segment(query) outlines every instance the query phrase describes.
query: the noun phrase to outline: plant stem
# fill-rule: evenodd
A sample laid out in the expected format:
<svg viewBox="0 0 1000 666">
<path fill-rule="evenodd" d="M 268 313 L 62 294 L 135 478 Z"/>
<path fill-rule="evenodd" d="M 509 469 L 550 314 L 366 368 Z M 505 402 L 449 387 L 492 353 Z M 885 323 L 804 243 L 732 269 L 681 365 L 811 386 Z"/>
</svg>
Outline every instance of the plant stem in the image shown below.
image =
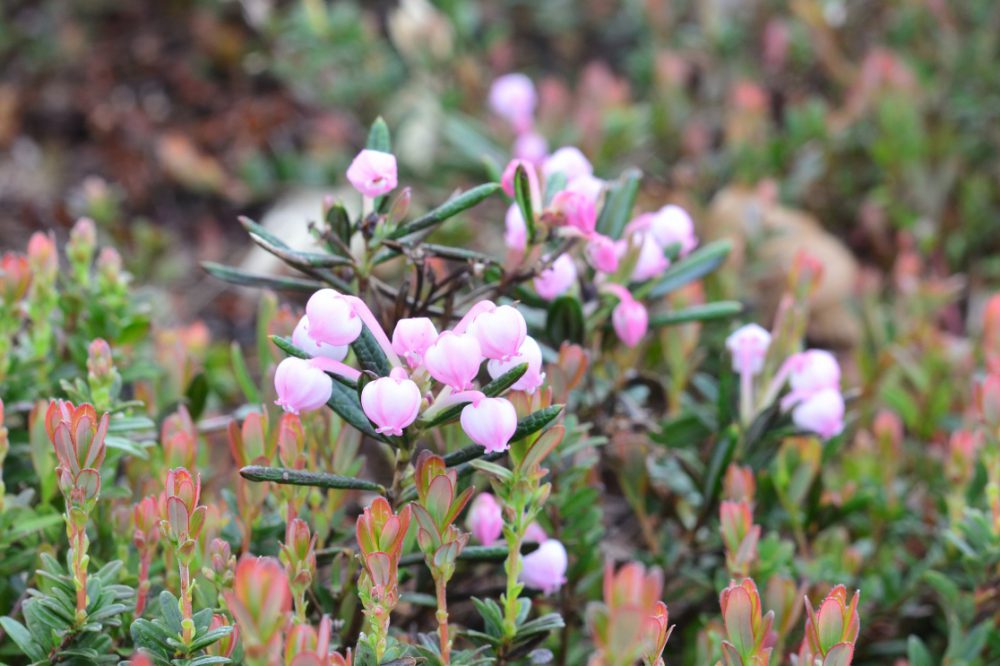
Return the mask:
<svg viewBox="0 0 1000 666">
<path fill-rule="evenodd" d="M 446 582 L 441 578 L 435 579 L 437 602 L 437 609 L 436 616 L 438 623 L 440 649 L 442 663 L 446 665 L 450 664 L 450 646 L 448 622 L 448 617 L 446 593 Z"/>
<path fill-rule="evenodd" d="M 182 561 L 179 566 L 181 602 L 182 620 L 182 638 L 185 644 L 189 644 L 194 637 L 194 633 L 192 595 L 192 591 L 190 576 L 190 568 L 188 564 Z"/>
</svg>

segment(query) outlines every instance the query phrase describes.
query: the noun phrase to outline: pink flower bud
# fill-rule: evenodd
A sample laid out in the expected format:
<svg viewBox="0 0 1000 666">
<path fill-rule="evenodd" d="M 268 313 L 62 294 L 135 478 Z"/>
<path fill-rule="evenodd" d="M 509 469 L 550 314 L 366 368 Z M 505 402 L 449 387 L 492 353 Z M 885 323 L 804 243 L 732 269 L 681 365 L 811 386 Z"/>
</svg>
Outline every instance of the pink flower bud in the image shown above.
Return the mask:
<svg viewBox="0 0 1000 666">
<path fill-rule="evenodd" d="M 424 365 L 433 378 L 457 391 L 468 390 L 477 375 L 483 359 L 479 343 L 472 334 L 458 335 L 451 331 L 444 331 L 426 351 L 424 355 Z"/>
<path fill-rule="evenodd" d="M 612 324 L 618 336 L 627 347 L 635 347 L 647 332 L 648 328 L 648 314 L 646 308 L 639 302 L 631 298 L 620 300 L 614 309 L 612 316 Z"/>
<path fill-rule="evenodd" d="M 317 343 L 309 333 L 309 324 L 307 316 L 302 316 L 292 333 L 292 344 L 311 357 L 324 357 L 337 361 L 341 361 L 346 357 L 349 350 L 349 345 L 334 345 Z"/>
<path fill-rule="evenodd" d="M 498 541 L 502 533 L 503 521 L 501 508 L 492 494 L 484 492 L 479 494 L 471 504 L 467 518 L 466 524 L 473 537 L 483 546 L 490 546 Z"/>
<path fill-rule="evenodd" d="M 531 336 L 526 336 L 519 349 L 517 354 L 505 361 L 497 360 L 489 360 L 487 368 L 491 378 L 496 379 L 520 364 L 527 363 L 529 369 L 511 386 L 511 390 L 524 391 L 531 394 L 544 383 L 543 360 L 541 350 L 537 342 Z"/>
<path fill-rule="evenodd" d="M 361 402 L 363 410 L 368 418 L 377 425 L 377 433 L 399 436 L 403 434 L 403 429 L 413 423 L 419 414 L 422 398 L 419 387 L 407 377 L 406 371 L 401 368 L 394 368 L 388 377 L 383 377 L 367 384 L 361 392 Z"/>
<path fill-rule="evenodd" d="M 282 360 L 275 372 L 274 383 L 278 398 L 274 402 L 288 412 L 294 414 L 317 409 L 325 404 L 332 395 L 332 379 L 322 371 L 312 366 L 308 361 L 293 357 Z"/>
<path fill-rule="evenodd" d="M 771 341 L 770 333 L 757 324 L 747 324 L 735 331 L 726 339 L 726 346 L 732 356 L 732 366 L 734 371 L 741 374 L 746 373 L 753 375 L 758 374 L 763 368 L 764 361 Z"/>
<path fill-rule="evenodd" d="M 529 190 L 533 204 L 540 201 L 540 188 L 536 169 L 532 163 L 519 159 L 513 159 L 507 164 L 501 178 L 501 183 L 503 191 L 510 197 L 515 197 L 514 182 L 516 171 L 519 166 L 523 167 L 528 178 Z"/>
<path fill-rule="evenodd" d="M 633 247 L 638 246 L 638 256 L 630 280 L 637 282 L 645 281 L 658 276 L 669 267 L 670 262 L 664 255 L 664 250 L 656 241 L 651 233 L 637 233 L 630 238 Z M 620 243 L 620 250 L 623 254 L 628 248 L 628 243 Z"/>
<path fill-rule="evenodd" d="M 613 273 L 617 270 L 619 263 L 619 259 L 617 245 L 613 239 L 599 234 L 595 234 L 589 239 L 586 249 L 586 255 L 589 262 L 597 271 L 608 274 Z"/>
<path fill-rule="evenodd" d="M 473 320 L 469 332 L 474 335 L 479 344 L 482 355 L 487 358 L 505 361 L 518 354 L 521 346 L 525 340 L 527 332 L 527 327 L 524 317 L 516 308 L 509 305 L 503 305 L 492 310 L 481 313 Z"/>
<path fill-rule="evenodd" d="M 596 177 L 591 174 L 581 174 L 569 182 L 566 187 L 567 190 L 579 193 L 585 196 L 596 205 L 604 189 L 605 183 L 602 179 Z"/>
<path fill-rule="evenodd" d="M 843 430 L 845 407 L 842 395 L 836 388 L 826 388 L 815 393 L 798 404 L 792 411 L 792 418 L 795 425 L 802 429 L 813 432 L 824 438 L 829 438 L 838 434 Z"/>
<path fill-rule="evenodd" d="M 499 77 L 492 83 L 488 99 L 488 103 L 492 111 L 509 122 L 514 129 L 519 133 L 530 129 L 537 101 L 537 96 L 534 85 L 529 77 L 521 73 L 511 73 Z"/>
<path fill-rule="evenodd" d="M 385 194 L 393 190 L 397 185 L 397 168 L 396 159 L 393 154 L 369 149 L 364 149 L 353 160 L 346 173 L 348 179 L 357 191 L 367 197 L 374 198 Z"/>
<path fill-rule="evenodd" d="M 461 426 L 465 433 L 476 443 L 484 447 L 487 453 L 505 451 L 517 427 L 517 414 L 513 405 L 507 399 L 482 397 L 466 406 L 462 411 L 460 419 Z"/>
<path fill-rule="evenodd" d="M 354 342 L 361 333 L 363 325 L 361 318 L 357 314 L 349 301 L 333 289 L 320 289 L 311 296 L 306 306 L 306 315 L 309 319 L 308 328 L 308 335 L 321 346 L 326 345 L 340 346 Z"/>
<path fill-rule="evenodd" d="M 584 194 L 566 189 L 557 193 L 552 200 L 551 207 L 567 226 L 577 229 L 586 235 L 593 233 L 595 229 L 597 213 L 594 202 Z"/>
<path fill-rule="evenodd" d="M 577 147 L 567 146 L 558 149 L 544 161 L 542 168 L 543 175 L 549 179 L 554 173 L 562 173 L 568 182 L 572 181 L 581 175 L 592 175 L 593 167 L 589 161 Z"/>
<path fill-rule="evenodd" d="M 512 153 L 515 158 L 521 160 L 537 165 L 541 164 L 548 155 L 548 144 L 546 139 L 541 135 L 532 131 L 520 133 L 515 141 L 512 149 Z"/>
<path fill-rule="evenodd" d="M 519 579 L 528 587 L 541 590 L 544 594 L 551 594 L 557 591 L 566 581 L 565 575 L 568 565 L 568 558 L 564 546 L 558 541 L 554 539 L 548 539 L 541 544 L 537 550 L 524 556 L 522 569 Z"/>
<path fill-rule="evenodd" d="M 828 351 L 816 349 L 812 349 L 799 353 L 789 359 L 790 367 L 789 382 L 793 391 L 802 394 L 811 394 L 826 388 L 837 388 L 840 383 L 841 373 L 839 364 L 834 356 Z"/>
<path fill-rule="evenodd" d="M 423 356 L 427 349 L 438 338 L 438 332 L 431 320 L 425 317 L 399 319 L 392 335 L 392 347 L 395 352 L 405 359 L 411 368 L 417 368 L 423 361 Z"/>
<path fill-rule="evenodd" d="M 538 295 L 546 300 L 552 300 L 566 292 L 574 285 L 577 279 L 577 269 L 571 256 L 567 254 L 562 254 L 548 268 L 544 270 L 532 281 Z"/>
<path fill-rule="evenodd" d="M 518 204 L 512 204 L 508 209 L 505 218 L 505 226 L 504 241 L 507 248 L 518 252 L 522 252 L 526 249 L 527 243 L 527 226 Z"/>
<path fill-rule="evenodd" d="M 693 221 L 688 213 L 682 207 L 672 204 L 663 207 L 651 217 L 649 230 L 659 245 L 664 249 L 675 244 L 680 244 L 680 256 L 686 256 L 697 246 L 698 240 L 695 234 Z"/>
</svg>

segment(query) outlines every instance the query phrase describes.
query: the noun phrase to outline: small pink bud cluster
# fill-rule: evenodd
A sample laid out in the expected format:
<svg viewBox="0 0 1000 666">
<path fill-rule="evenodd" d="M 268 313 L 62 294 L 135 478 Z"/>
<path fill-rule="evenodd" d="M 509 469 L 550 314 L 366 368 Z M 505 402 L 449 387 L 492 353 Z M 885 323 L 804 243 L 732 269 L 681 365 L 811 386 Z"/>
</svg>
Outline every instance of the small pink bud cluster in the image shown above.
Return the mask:
<svg viewBox="0 0 1000 666">
<path fill-rule="evenodd" d="M 610 562 L 604 569 L 603 603 L 591 603 L 587 610 L 587 622 L 596 650 L 587 663 L 591 666 L 605 666 L 613 664 L 631 664 L 641 660 L 649 666 L 663 666 L 662 654 L 673 629 L 670 625 L 667 605 L 661 600 L 663 589 L 663 573 L 657 568 L 648 570 L 640 563 L 630 562 L 616 572 Z"/>
<path fill-rule="evenodd" d="M 792 410 L 792 418 L 795 424 L 804 430 L 813 432 L 824 438 L 829 438 L 837 435 L 843 430 L 844 424 L 845 404 L 840 388 L 840 365 L 831 353 L 824 350 L 812 349 L 794 355 L 787 360 L 790 391 L 782 401 L 782 408 Z"/>
<path fill-rule="evenodd" d="M 316 548 L 317 538 L 310 530 L 308 523 L 301 519 L 295 517 L 287 524 L 285 540 L 281 547 L 279 557 L 287 572 L 290 586 L 294 597 L 297 617 L 304 622 L 306 615 L 306 595 L 316 575 L 317 562 L 316 557 Z"/>
</svg>

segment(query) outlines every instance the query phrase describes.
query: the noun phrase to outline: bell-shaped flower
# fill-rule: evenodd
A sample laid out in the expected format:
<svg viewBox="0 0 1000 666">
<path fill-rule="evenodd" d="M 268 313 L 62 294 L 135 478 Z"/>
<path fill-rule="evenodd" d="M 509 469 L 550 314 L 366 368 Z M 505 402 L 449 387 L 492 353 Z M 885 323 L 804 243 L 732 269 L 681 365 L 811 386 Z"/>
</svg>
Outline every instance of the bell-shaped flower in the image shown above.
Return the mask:
<svg viewBox="0 0 1000 666">
<path fill-rule="evenodd" d="M 527 334 L 527 325 L 523 316 L 515 307 L 508 305 L 502 305 L 490 311 L 486 311 L 475 317 L 468 331 L 474 336 L 479 344 L 481 353 L 485 358 L 505 361 L 518 354 Z"/>
<path fill-rule="evenodd" d="M 689 214 L 681 207 L 670 203 L 649 217 L 649 232 L 660 246 L 665 249 L 675 244 L 680 246 L 680 256 L 686 256 L 697 246 L 698 240 L 695 234 L 693 221 Z"/>
<path fill-rule="evenodd" d="M 812 349 L 798 353 L 786 360 L 791 391 L 782 401 L 782 406 L 786 409 L 792 405 L 808 398 L 819 391 L 829 388 L 839 388 L 841 375 L 840 367 L 834 355 L 827 351 L 818 349 Z"/>
<path fill-rule="evenodd" d="M 537 550 L 524 556 L 522 562 L 522 569 L 518 579 L 528 587 L 540 590 L 545 594 L 555 593 L 567 581 L 565 576 L 568 565 L 568 559 L 566 550 L 562 543 L 555 539 L 548 539 L 541 544 Z"/>
<path fill-rule="evenodd" d="M 619 243 L 619 253 L 624 254 L 632 247 L 639 247 L 635 265 L 630 279 L 635 282 L 642 282 L 661 275 L 671 264 L 664 254 L 664 250 L 656 241 L 651 233 L 636 233 L 630 236 L 631 241 L 623 241 Z"/>
<path fill-rule="evenodd" d="M 305 360 L 294 357 L 288 357 L 280 362 L 275 372 L 274 383 L 277 395 L 275 404 L 292 414 L 318 409 L 328 402 L 333 391 L 332 380 L 328 375 Z"/>
<path fill-rule="evenodd" d="M 526 336 L 520 346 L 517 354 L 505 361 L 497 360 L 489 360 L 487 368 L 491 378 L 496 379 L 520 364 L 527 363 L 528 367 L 525 373 L 511 386 L 511 390 L 522 391 L 532 393 L 544 383 L 543 360 L 541 350 L 537 342 L 531 336 Z"/>
<path fill-rule="evenodd" d="M 620 340 L 628 347 L 635 347 L 645 335 L 648 329 L 648 313 L 644 305 L 633 298 L 621 299 L 612 312 L 612 324 Z"/>
<path fill-rule="evenodd" d="M 544 136 L 534 131 L 527 131 L 519 134 L 515 140 L 512 149 L 512 155 L 516 158 L 536 165 L 540 165 L 544 161 L 548 154 L 548 143 Z"/>
<path fill-rule="evenodd" d="M 306 305 L 306 315 L 308 319 L 308 335 L 321 346 L 326 345 L 340 346 L 352 343 L 356 340 L 362 331 L 363 323 L 348 299 L 332 289 L 320 289 L 312 295 Z"/>
<path fill-rule="evenodd" d="M 345 344 L 341 345 L 321 344 L 314 340 L 309 331 L 309 322 L 307 316 L 302 316 L 294 329 L 291 337 L 293 345 L 311 357 L 323 357 L 342 362 L 349 352 L 349 345 Z"/>
<path fill-rule="evenodd" d="M 399 436 L 403 434 L 403 429 L 412 424 L 419 414 L 422 398 L 420 390 L 416 383 L 408 378 L 405 370 L 401 368 L 394 368 L 388 377 L 379 378 L 365 385 L 361 394 L 361 405 L 366 415 L 376 426 L 377 433 Z"/>
<path fill-rule="evenodd" d="M 520 133 L 529 130 L 533 123 L 533 116 L 538 99 L 534 85 L 529 77 L 521 73 L 509 73 L 494 80 L 491 86 L 488 98 L 488 103 L 491 110 L 508 122 L 516 132 Z"/>
<path fill-rule="evenodd" d="M 466 526 L 478 543 L 484 546 L 490 546 L 497 542 L 502 535 L 503 519 L 501 508 L 492 494 L 484 492 L 476 496 L 470 505 L 466 521 Z"/>
<path fill-rule="evenodd" d="M 570 191 L 579 193 L 585 196 L 596 205 L 605 187 L 605 181 L 588 173 L 583 173 L 569 181 L 565 189 Z"/>
<path fill-rule="evenodd" d="M 577 268 L 570 254 L 562 254 L 547 268 L 540 273 L 533 281 L 534 288 L 540 297 L 546 300 L 553 300 L 571 289 L 577 280 Z"/>
<path fill-rule="evenodd" d="M 558 149 L 549 156 L 542 165 L 542 172 L 545 178 L 550 178 L 557 173 L 562 173 L 568 183 L 581 176 L 593 174 L 593 167 L 589 161 L 578 148 L 571 146 L 566 146 Z"/>
<path fill-rule="evenodd" d="M 740 374 L 756 375 L 762 370 L 771 340 L 770 333 L 754 322 L 741 327 L 728 336 L 726 346 L 732 356 L 732 366 L 734 371 Z"/>
<path fill-rule="evenodd" d="M 432 321 L 427 317 L 401 318 L 397 323 L 392 336 L 392 349 L 403 358 L 411 368 L 415 368 L 422 364 L 424 353 L 438 337 L 438 332 Z"/>
<path fill-rule="evenodd" d="M 828 438 L 838 435 L 843 429 L 844 425 L 845 403 L 839 390 L 835 388 L 827 388 L 817 392 L 796 405 L 792 411 L 792 421 L 801 429 L 813 432 L 824 438 Z"/>
<path fill-rule="evenodd" d="M 433 378 L 457 391 L 461 391 L 470 388 L 479 371 L 483 358 L 479 343 L 471 333 L 459 335 L 451 331 L 443 331 L 424 354 L 424 365 Z"/>
<path fill-rule="evenodd" d="M 393 154 L 375 150 L 365 149 L 356 156 L 350 165 L 346 173 L 348 179 L 354 188 L 366 197 L 373 198 L 386 194 L 397 187 L 397 166 L 396 159 Z"/>
<path fill-rule="evenodd" d="M 507 450 L 510 440 L 517 428 L 517 414 L 513 405 L 504 398 L 485 397 L 480 397 L 464 407 L 461 413 L 460 421 L 463 431 L 477 444 L 482 445 L 487 453 L 500 452 Z"/>
<path fill-rule="evenodd" d="M 609 237 L 595 233 L 588 240 L 585 250 L 586 256 L 588 261 L 597 271 L 608 274 L 613 273 L 618 269 L 619 261 L 618 247 L 615 241 Z"/>
<path fill-rule="evenodd" d="M 508 249 L 518 252 L 522 252 L 526 249 L 527 243 L 527 226 L 519 206 L 515 203 L 509 207 L 505 216 L 505 222 L 504 243 Z"/>
<path fill-rule="evenodd" d="M 566 189 L 559 192 L 553 197 L 550 208 L 565 225 L 578 230 L 588 236 L 595 231 L 597 215 L 596 208 L 593 200 L 584 194 L 573 190 Z"/>
</svg>

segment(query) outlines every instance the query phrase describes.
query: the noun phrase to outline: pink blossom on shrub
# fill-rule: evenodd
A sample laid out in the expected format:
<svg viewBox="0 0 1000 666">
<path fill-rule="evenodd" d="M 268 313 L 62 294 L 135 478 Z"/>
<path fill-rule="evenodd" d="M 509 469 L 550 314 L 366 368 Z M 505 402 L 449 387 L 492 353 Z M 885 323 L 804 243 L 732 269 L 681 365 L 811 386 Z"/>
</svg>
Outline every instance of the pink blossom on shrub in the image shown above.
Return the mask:
<svg viewBox="0 0 1000 666">
<path fill-rule="evenodd" d="M 347 355 L 350 348 L 347 344 L 340 345 L 322 344 L 317 342 L 309 333 L 309 324 L 307 316 L 302 316 L 294 329 L 292 335 L 292 343 L 298 348 L 312 357 L 323 357 L 342 362 Z"/>
<path fill-rule="evenodd" d="M 332 395 L 332 380 L 328 375 L 305 360 L 293 357 L 289 357 L 280 362 L 275 372 L 274 384 L 277 395 L 275 403 L 286 411 L 295 414 L 316 409 L 325 405 Z"/>
<path fill-rule="evenodd" d="M 492 494 L 484 492 L 476 496 L 469 508 L 466 524 L 473 537 L 483 546 L 490 546 L 497 542 L 502 534 L 503 520 L 501 508 Z"/>
<path fill-rule="evenodd" d="M 520 348 L 527 336 L 527 325 L 523 316 L 516 308 L 509 305 L 503 305 L 492 310 L 481 313 L 473 320 L 469 330 L 478 342 L 482 354 L 484 358 L 505 361 L 519 354 Z"/>
<path fill-rule="evenodd" d="M 364 149 L 353 160 L 346 173 L 348 179 L 354 188 L 366 197 L 373 198 L 386 194 L 397 187 L 397 166 L 395 156 L 390 153 L 368 149 Z"/>
<path fill-rule="evenodd" d="M 643 304 L 630 297 L 619 301 L 612 313 L 612 324 L 620 340 L 628 347 L 635 347 L 645 335 L 648 329 L 648 312 Z"/>
<path fill-rule="evenodd" d="M 845 407 L 843 398 L 839 390 L 834 388 L 827 388 L 817 392 L 801 402 L 792 410 L 792 420 L 798 427 L 815 433 L 824 438 L 832 437 L 843 431 Z"/>
<path fill-rule="evenodd" d="M 492 111 L 509 122 L 516 132 L 520 133 L 530 129 L 537 101 L 537 94 L 533 83 L 529 77 L 521 73 L 511 73 L 499 77 L 492 83 L 489 94 L 488 102 Z"/>
<path fill-rule="evenodd" d="M 422 398 L 420 390 L 416 383 L 409 379 L 405 370 L 401 368 L 394 368 L 388 377 L 379 378 L 365 385 L 361 394 L 361 404 L 366 416 L 376 424 L 378 433 L 399 436 L 403 434 L 403 430 L 414 422 L 419 414 Z"/>
<path fill-rule="evenodd" d="M 431 376 L 435 379 L 457 391 L 468 390 L 477 375 L 483 358 L 479 343 L 472 334 L 459 335 L 451 331 L 444 331 L 426 351 L 424 355 L 424 364 Z"/>
<path fill-rule="evenodd" d="M 362 331 L 363 323 L 348 299 L 333 289 L 320 289 L 311 296 L 306 305 L 306 315 L 308 319 L 308 335 L 321 346 L 326 345 L 340 346 L 349 344 L 355 341 Z"/>
<path fill-rule="evenodd" d="M 496 360 L 490 360 L 487 364 L 487 370 L 494 380 L 522 363 L 528 363 L 528 370 L 511 386 L 511 390 L 524 391 L 532 394 L 545 380 L 542 353 L 538 344 L 532 337 L 526 336 L 517 353 L 506 361 Z"/>
<path fill-rule="evenodd" d="M 462 429 L 476 444 L 482 445 L 487 453 L 506 451 L 509 442 L 517 427 L 517 414 L 515 408 L 508 400 L 501 398 L 480 397 L 463 408 L 460 418 Z"/>
<path fill-rule="evenodd" d="M 734 371 L 741 374 L 756 375 L 761 371 L 771 342 L 771 334 L 756 323 L 751 323 L 743 326 L 732 333 L 726 340 L 726 346 L 732 356 L 732 366 Z"/>
<path fill-rule="evenodd" d="M 538 295 L 547 300 L 552 300 L 568 291 L 577 281 L 577 268 L 570 254 L 562 254 L 547 268 L 534 278 L 533 284 Z"/>
<path fill-rule="evenodd" d="M 528 587 L 540 590 L 545 594 L 555 593 L 566 581 L 565 575 L 568 567 L 568 559 L 566 550 L 562 543 L 555 539 L 547 539 L 535 551 L 524 556 L 522 562 L 522 569 L 519 579 Z"/>
<path fill-rule="evenodd" d="M 411 368 L 415 368 L 422 364 L 425 352 L 438 337 L 438 332 L 432 321 L 428 317 L 400 318 L 395 327 L 392 337 L 392 346 L 395 352 L 403 358 Z"/>
<path fill-rule="evenodd" d="M 543 163 L 542 172 L 546 178 L 550 178 L 557 173 L 562 173 L 569 182 L 580 176 L 593 174 L 593 168 L 590 162 L 578 148 L 571 146 L 564 146 L 552 153 Z"/>
</svg>

